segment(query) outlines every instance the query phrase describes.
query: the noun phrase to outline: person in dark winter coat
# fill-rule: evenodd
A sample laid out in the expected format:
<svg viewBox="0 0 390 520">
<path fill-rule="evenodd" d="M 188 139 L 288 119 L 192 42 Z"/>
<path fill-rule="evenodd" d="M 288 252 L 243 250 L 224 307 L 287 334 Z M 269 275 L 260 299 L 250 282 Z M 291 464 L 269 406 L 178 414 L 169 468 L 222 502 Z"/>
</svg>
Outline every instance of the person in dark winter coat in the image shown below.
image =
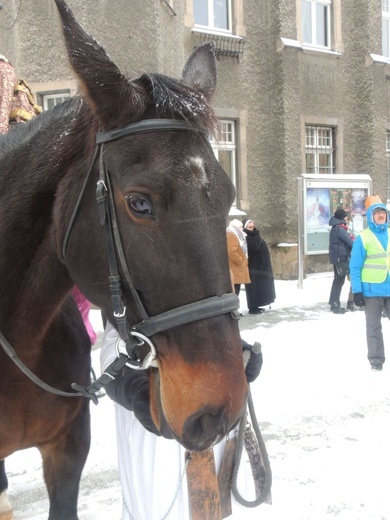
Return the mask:
<svg viewBox="0 0 390 520">
<path fill-rule="evenodd" d="M 334 275 L 329 301 L 331 311 L 336 314 L 345 314 L 345 308 L 340 307 L 340 294 L 345 281 L 346 275 L 340 275 L 337 271 L 336 265 L 342 261 L 348 261 L 350 257 L 354 239 L 354 237 L 349 233 L 347 221 L 348 214 L 344 209 L 340 208 L 335 211 L 334 216 L 330 217 L 329 225 L 332 226 L 329 238 L 329 260 L 332 265 L 333 263 Z"/>
<path fill-rule="evenodd" d="M 243 230 L 247 237 L 248 259 L 248 266 L 251 283 L 246 285 L 246 295 L 249 314 L 260 314 L 265 311 L 260 307 L 272 304 L 275 300 L 275 290 L 274 279 L 270 255 L 268 247 L 265 241 L 260 235 L 259 230 L 255 228 L 253 221 L 247 218 L 243 218 Z"/>
</svg>

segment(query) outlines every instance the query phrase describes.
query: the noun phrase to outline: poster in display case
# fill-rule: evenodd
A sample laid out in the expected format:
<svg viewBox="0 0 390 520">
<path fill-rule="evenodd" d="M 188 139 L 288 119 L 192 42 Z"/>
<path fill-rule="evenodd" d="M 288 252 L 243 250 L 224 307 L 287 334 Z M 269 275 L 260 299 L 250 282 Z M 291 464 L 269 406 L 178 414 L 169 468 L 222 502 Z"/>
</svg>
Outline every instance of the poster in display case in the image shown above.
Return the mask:
<svg viewBox="0 0 390 520">
<path fill-rule="evenodd" d="M 330 230 L 329 221 L 331 217 L 337 209 L 344 208 L 349 214 L 349 225 L 351 233 L 356 234 L 362 231 L 366 225 L 364 202 L 367 196 L 371 194 L 371 179 L 367 174 L 345 175 L 338 174 L 326 175 L 302 174 L 298 180 L 299 190 L 298 197 L 299 205 L 298 212 L 300 248 L 305 255 L 322 254 L 327 254 L 329 247 L 329 234 Z"/>
</svg>

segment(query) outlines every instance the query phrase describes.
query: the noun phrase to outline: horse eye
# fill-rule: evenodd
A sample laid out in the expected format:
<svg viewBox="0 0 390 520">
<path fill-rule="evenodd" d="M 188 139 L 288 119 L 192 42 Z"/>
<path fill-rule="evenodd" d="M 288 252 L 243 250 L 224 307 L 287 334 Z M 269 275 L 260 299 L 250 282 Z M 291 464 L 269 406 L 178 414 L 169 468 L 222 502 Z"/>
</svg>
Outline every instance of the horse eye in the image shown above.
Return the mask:
<svg viewBox="0 0 390 520">
<path fill-rule="evenodd" d="M 153 216 L 154 212 L 151 203 L 148 198 L 148 197 L 142 194 L 131 194 L 126 196 L 127 203 L 130 210 L 137 216 Z"/>
</svg>

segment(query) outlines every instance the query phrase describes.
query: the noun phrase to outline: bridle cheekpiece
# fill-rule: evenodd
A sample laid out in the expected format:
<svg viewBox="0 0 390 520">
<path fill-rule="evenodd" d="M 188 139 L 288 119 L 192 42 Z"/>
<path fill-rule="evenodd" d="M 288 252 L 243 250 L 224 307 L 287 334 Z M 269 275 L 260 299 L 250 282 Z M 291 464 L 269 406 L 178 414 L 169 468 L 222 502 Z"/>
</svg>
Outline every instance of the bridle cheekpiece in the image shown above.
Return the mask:
<svg viewBox="0 0 390 520">
<path fill-rule="evenodd" d="M 99 157 L 99 177 L 96 190 L 96 198 L 99 208 L 100 222 L 104 228 L 109 271 L 109 284 L 114 317 L 119 335 L 122 341 L 117 341 L 117 350 L 118 358 L 108 367 L 103 375 L 87 389 L 73 383 L 72 387 L 78 390 L 88 397 L 91 397 L 110 381 L 125 364 L 134 369 L 145 369 L 156 366 L 157 351 L 148 336 L 182 325 L 224 314 L 230 313 L 234 319 L 238 319 L 239 298 L 233 293 L 229 293 L 204 299 L 172 309 L 155 316 L 149 316 L 140 298 L 129 273 L 123 248 L 117 220 L 110 176 L 105 166 L 103 157 L 104 145 L 131 135 L 160 131 L 194 131 L 208 138 L 206 130 L 183 120 L 159 119 L 151 119 L 132 123 L 120 129 L 97 133 L 96 150 L 66 231 L 63 244 L 63 255 L 64 259 L 69 238 L 90 174 Z M 140 316 L 140 321 L 133 326 L 128 323 L 126 312 L 122 297 L 122 284 L 121 270 L 126 286 L 130 291 Z M 139 347 L 145 344 L 149 345 L 150 351 L 142 360 Z"/>
</svg>

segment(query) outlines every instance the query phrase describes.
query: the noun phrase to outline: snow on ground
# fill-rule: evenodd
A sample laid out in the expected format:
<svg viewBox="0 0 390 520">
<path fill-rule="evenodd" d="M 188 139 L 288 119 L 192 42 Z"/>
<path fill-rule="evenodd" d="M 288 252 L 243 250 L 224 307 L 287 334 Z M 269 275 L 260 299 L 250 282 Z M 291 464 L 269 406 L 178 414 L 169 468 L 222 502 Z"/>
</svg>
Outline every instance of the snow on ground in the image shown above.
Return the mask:
<svg viewBox="0 0 390 520">
<path fill-rule="evenodd" d="M 276 281 L 277 301 L 260 316 L 246 315 L 245 291 L 240 294 L 243 316 L 240 321 L 242 336 L 249 342 L 259 341 L 263 344 L 264 363 L 261 375 L 251 386 L 258 420 L 265 440 L 273 471 L 272 504 L 249 510 L 237 520 L 253 518 L 264 520 L 390 520 L 389 468 L 390 464 L 390 367 L 385 365 L 382 372 L 371 372 L 366 356 L 364 312 L 359 311 L 338 315 L 331 314 L 327 303 L 332 279 L 331 273 L 321 273 L 304 279 L 302 290 L 297 288 L 297 281 Z M 92 447 L 82 478 L 79 503 L 79 520 L 120 520 L 121 495 L 117 471 L 113 405 L 106 396 L 97 406 L 91 405 L 92 421 Z M 11 455 L 6 461 L 9 480 L 9 496 L 15 508 L 15 520 L 43 520 L 47 518 L 48 504 L 42 479 L 40 458 L 37 450 L 31 449 Z M 91 311 L 91 317 L 100 337 L 102 328 L 99 311 Z M 385 345 L 389 344 L 390 324 L 383 318 Z M 93 352 L 93 366 L 99 371 L 99 345 Z M 347 282 L 343 290 L 344 302 L 348 292 Z"/>
</svg>

